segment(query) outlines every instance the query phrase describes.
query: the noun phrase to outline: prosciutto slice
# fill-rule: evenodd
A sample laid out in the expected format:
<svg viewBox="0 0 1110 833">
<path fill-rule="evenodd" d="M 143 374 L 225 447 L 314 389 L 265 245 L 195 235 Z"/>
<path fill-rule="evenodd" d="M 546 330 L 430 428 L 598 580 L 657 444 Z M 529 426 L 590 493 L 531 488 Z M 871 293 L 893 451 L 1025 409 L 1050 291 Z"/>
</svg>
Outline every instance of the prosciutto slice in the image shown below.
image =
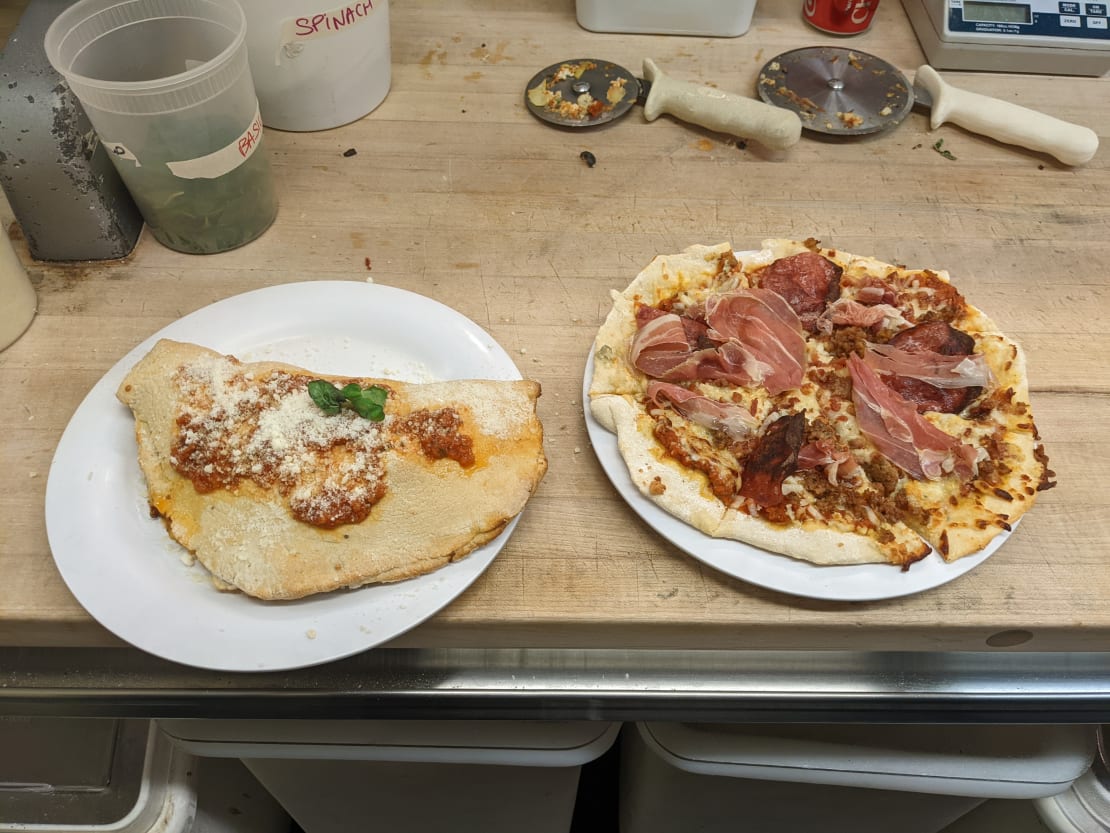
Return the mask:
<svg viewBox="0 0 1110 833">
<path fill-rule="evenodd" d="M 652 380 L 647 387 L 647 397 L 658 406 L 662 407 L 664 401 L 669 402 L 674 409 L 691 421 L 710 429 L 723 432 L 733 439 L 741 439 L 750 434 L 759 424 L 747 409 L 735 404 L 720 402 L 677 385 Z"/>
<path fill-rule="evenodd" d="M 699 366 L 704 362 L 714 360 L 715 348 L 697 349 L 692 345 L 682 318 L 675 313 L 664 313 L 647 321 L 637 332 L 631 345 L 630 360 L 633 365 L 647 376 L 674 382 L 691 381 L 699 378 Z"/>
<path fill-rule="evenodd" d="M 837 485 L 839 477 L 850 478 L 859 468 L 858 463 L 849 450 L 835 449 L 820 440 L 806 444 L 800 449 L 797 463 L 800 470 L 814 469 L 824 465 L 829 484 Z"/>
<path fill-rule="evenodd" d="M 764 385 L 772 395 L 797 387 L 803 382 L 806 359 L 806 346 L 800 320 L 783 298 L 772 291 L 760 289 L 742 289 L 711 296 L 705 306 L 706 329 L 689 327 L 686 319 L 673 313 L 664 313 L 646 320 L 637 332 L 631 345 L 630 362 L 639 370 L 653 379 L 674 383 L 699 380 L 725 382 L 739 386 Z"/>
<path fill-rule="evenodd" d="M 973 475 L 976 450 L 942 431 L 923 418 L 913 405 L 883 383 L 878 374 L 857 355 L 853 354 L 847 360 L 853 384 L 852 396 L 860 429 L 885 457 L 914 478 L 936 480 L 953 473 L 965 478 Z"/>
<path fill-rule="evenodd" d="M 847 298 L 839 298 L 828 307 L 817 321 L 817 329 L 825 333 L 833 331 L 831 325 L 852 326 L 867 328 L 880 327 L 884 326 L 892 328 L 911 326 L 898 308 L 885 303 L 869 305 Z"/>
<path fill-rule="evenodd" d="M 974 353 L 970 355 L 947 355 L 932 351 L 910 352 L 890 345 L 869 343 L 864 358 L 867 365 L 878 372 L 913 378 L 941 388 L 986 387 L 991 381 L 990 371 L 982 354 Z"/>
<path fill-rule="evenodd" d="M 721 343 L 720 351 L 730 366 L 742 368 L 755 383 L 762 384 L 772 395 L 801 386 L 806 366 L 806 343 L 800 319 L 783 297 L 769 289 L 739 289 L 730 292 L 713 295 L 706 302 L 706 321 L 709 326 L 708 338 Z"/>
</svg>

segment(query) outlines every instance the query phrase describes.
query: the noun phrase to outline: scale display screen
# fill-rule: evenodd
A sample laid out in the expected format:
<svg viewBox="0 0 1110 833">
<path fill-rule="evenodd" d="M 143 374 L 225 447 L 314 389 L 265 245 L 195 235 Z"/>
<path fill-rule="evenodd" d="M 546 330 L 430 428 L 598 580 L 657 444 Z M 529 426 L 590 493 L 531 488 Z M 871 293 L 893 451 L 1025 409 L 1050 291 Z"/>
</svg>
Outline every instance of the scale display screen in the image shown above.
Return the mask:
<svg viewBox="0 0 1110 833">
<path fill-rule="evenodd" d="M 1110 0 L 901 0 L 930 64 L 936 68 L 1062 75 L 1103 75 L 1110 71 Z"/>
<path fill-rule="evenodd" d="M 1066 39 L 1072 41 L 1106 41 L 1108 37 L 1108 0 L 1006 0 L 930 0 L 947 4 L 946 28 L 952 36 L 1007 36 L 1021 39 L 1038 38 Z"/>
<path fill-rule="evenodd" d="M 963 21 L 1027 24 L 1032 23 L 1032 7 L 1024 4 L 989 2 L 980 2 L 976 0 L 964 0 L 963 7 Z"/>
</svg>

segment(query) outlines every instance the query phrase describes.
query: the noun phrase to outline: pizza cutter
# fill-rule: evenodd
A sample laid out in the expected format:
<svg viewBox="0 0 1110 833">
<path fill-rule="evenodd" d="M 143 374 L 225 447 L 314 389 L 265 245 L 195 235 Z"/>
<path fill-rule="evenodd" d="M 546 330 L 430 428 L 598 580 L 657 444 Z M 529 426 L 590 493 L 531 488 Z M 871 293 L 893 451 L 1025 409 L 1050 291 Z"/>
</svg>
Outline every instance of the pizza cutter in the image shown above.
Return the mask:
<svg viewBox="0 0 1110 833">
<path fill-rule="evenodd" d="M 873 55 L 844 47 L 818 46 L 792 50 L 768 61 L 759 74 L 756 88 L 762 101 L 798 113 L 804 128 L 819 133 L 846 136 L 863 135 L 897 127 L 915 104 L 931 111 L 930 128 L 949 122 L 999 141 L 1050 154 L 1068 165 L 1083 164 L 1092 158 L 1098 146 L 1098 137 L 1092 130 L 1008 102 L 958 89 L 946 83 L 933 68 L 927 65 L 918 68 L 913 84 L 894 66 Z"/>
<path fill-rule="evenodd" d="M 607 123 L 626 115 L 637 102 L 643 106 L 645 118 L 652 121 L 664 114 L 716 131 L 755 141 L 775 150 L 784 150 L 799 141 L 802 124 L 797 113 L 759 101 L 669 77 L 650 59 L 644 59 L 642 80 L 621 66 L 601 59 L 578 59 L 556 63 L 542 70 L 529 81 L 525 93 L 526 106 L 531 113 L 545 122 L 571 128 L 587 128 Z"/>
</svg>

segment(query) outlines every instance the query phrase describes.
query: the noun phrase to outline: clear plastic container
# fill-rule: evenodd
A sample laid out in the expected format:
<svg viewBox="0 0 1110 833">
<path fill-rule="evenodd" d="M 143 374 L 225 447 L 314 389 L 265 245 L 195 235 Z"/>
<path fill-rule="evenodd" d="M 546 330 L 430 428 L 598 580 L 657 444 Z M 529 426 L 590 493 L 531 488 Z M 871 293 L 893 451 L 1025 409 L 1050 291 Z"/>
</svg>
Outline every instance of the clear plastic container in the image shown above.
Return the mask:
<svg viewBox="0 0 1110 833">
<path fill-rule="evenodd" d="M 236 248 L 259 236 L 275 220 L 277 203 L 269 161 L 265 151 L 260 114 L 247 58 L 245 14 L 235 0 L 81 0 L 61 13 L 45 34 L 45 52 L 81 103 L 155 238 L 172 249 L 192 253 L 211 253 Z"/>
</svg>

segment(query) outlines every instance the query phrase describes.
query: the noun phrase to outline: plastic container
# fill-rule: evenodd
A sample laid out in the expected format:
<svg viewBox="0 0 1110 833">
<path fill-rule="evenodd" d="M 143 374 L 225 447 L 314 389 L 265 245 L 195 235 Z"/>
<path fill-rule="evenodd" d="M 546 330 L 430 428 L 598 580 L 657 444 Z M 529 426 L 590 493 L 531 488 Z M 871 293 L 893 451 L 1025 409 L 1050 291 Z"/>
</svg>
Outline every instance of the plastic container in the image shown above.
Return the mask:
<svg viewBox="0 0 1110 833">
<path fill-rule="evenodd" d="M 210 253 L 235 248 L 259 236 L 275 220 L 277 201 L 245 45 L 246 18 L 235 0 L 81 0 L 62 12 L 47 31 L 44 42 L 47 58 L 65 79 L 83 107 L 155 238 L 170 248 L 189 253 Z"/>
<path fill-rule="evenodd" d="M 736 37 L 748 31 L 756 4 L 755 0 L 689 0 L 683 3 L 676 3 L 671 0 L 576 0 L 576 14 L 579 25 L 588 30 L 598 32 L 637 33 L 727 37 Z"/>
<path fill-rule="evenodd" d="M 333 0 L 241 0 L 248 24 L 247 35 L 248 52 L 263 121 L 267 127 L 290 131 L 314 131 L 337 127 L 354 121 L 373 111 L 385 98 L 391 85 L 391 51 L 388 0 L 353 0 L 344 4 Z"/>
<path fill-rule="evenodd" d="M 0 278 L 0 350 L 3 350 L 19 339 L 29 326 L 35 314 L 37 306 L 37 297 L 29 278 L 7 235 L 0 230 Z"/>
<path fill-rule="evenodd" d="M 75 719 L 28 719 L 8 718 L 0 721 L 0 822 L 0 831 L 102 833 L 184 833 L 191 830 L 197 805 L 191 756 L 175 748 L 146 721 Z"/>
<path fill-rule="evenodd" d="M 1066 790 L 1053 796 L 1038 798 L 1035 802 L 1035 808 L 1042 821 L 1054 833 L 1110 833 L 1110 727 L 1103 725 L 1099 729 L 1098 751 L 1090 768 Z"/>
<path fill-rule="evenodd" d="M 646 723 L 628 726 L 623 734 L 621 753 L 620 817 L 622 833 L 686 830 L 773 833 L 820 830 L 824 833 L 935 833 L 989 798 L 1034 798 L 1064 791 L 1086 770 L 1094 753 L 1095 735 L 1089 726 L 872 726 L 732 725 Z"/>
<path fill-rule="evenodd" d="M 290 817 L 238 761 L 207 760 L 202 762 L 176 747 L 147 721 L 80 718 L 0 718 L 0 832 L 33 831 L 44 833 L 289 833 Z"/>
<path fill-rule="evenodd" d="M 238 756 L 303 829 L 315 833 L 345 833 L 370 827 L 397 833 L 520 833 L 566 833 L 570 828 L 581 766 L 603 754 L 615 740 L 620 724 L 568 721 L 266 721 L 165 720 L 159 725 L 176 743 L 197 756 Z"/>
</svg>

